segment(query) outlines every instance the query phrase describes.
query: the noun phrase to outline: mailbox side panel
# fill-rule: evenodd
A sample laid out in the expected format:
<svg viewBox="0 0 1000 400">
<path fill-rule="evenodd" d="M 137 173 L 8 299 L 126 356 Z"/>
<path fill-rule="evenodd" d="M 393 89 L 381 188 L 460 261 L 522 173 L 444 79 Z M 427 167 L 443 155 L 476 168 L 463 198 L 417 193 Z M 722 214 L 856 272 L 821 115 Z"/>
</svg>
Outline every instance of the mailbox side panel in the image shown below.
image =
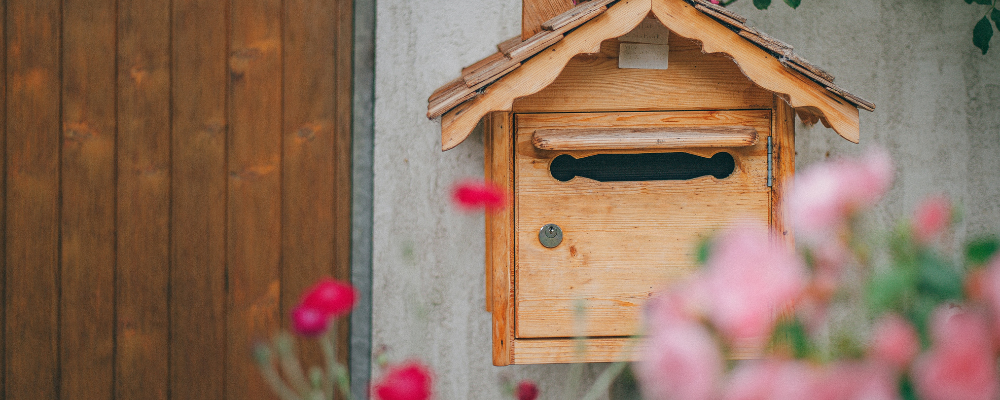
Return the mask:
<svg viewBox="0 0 1000 400">
<path fill-rule="evenodd" d="M 786 221 L 785 204 L 785 194 L 790 191 L 795 169 L 795 134 L 794 130 L 795 112 L 780 96 L 775 95 L 774 99 L 772 136 L 774 141 L 774 152 L 773 156 L 774 172 L 774 185 L 772 189 L 772 214 L 771 219 L 774 232 L 784 237 L 788 245 L 794 247 L 794 236 L 790 224 Z"/>
<path fill-rule="evenodd" d="M 486 213 L 486 278 L 488 310 L 492 312 L 493 363 L 497 366 L 504 366 L 513 363 L 513 337 L 514 327 L 513 278 L 515 246 L 514 227 L 514 215 L 516 208 L 514 193 L 513 125 L 513 114 L 506 112 L 493 112 L 484 121 L 485 175 L 488 180 L 506 189 L 508 207 L 499 211 Z"/>
</svg>

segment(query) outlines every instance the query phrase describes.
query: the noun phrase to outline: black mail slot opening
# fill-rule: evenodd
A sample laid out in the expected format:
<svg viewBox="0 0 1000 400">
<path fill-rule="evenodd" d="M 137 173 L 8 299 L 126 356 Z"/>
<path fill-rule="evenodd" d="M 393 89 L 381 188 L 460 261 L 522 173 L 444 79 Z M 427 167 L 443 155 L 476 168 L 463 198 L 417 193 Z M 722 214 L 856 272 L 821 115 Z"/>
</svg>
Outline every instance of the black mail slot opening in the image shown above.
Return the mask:
<svg viewBox="0 0 1000 400">
<path fill-rule="evenodd" d="M 550 172 L 553 178 L 564 182 L 579 176 L 602 182 L 681 180 L 688 180 L 709 175 L 719 179 L 727 178 L 735 169 L 735 161 L 730 153 L 720 152 L 709 158 L 686 153 L 673 152 L 667 153 L 622 154 L 600 154 L 578 159 L 566 154 L 556 157 L 550 165 Z"/>
</svg>

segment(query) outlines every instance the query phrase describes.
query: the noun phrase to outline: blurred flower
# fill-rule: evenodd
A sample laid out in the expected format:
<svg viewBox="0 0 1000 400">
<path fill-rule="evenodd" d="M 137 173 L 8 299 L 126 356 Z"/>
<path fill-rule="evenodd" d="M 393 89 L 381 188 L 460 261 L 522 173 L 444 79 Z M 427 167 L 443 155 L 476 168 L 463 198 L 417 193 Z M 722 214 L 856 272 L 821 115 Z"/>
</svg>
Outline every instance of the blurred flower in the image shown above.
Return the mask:
<svg viewBox="0 0 1000 400">
<path fill-rule="evenodd" d="M 918 393 L 923 400 L 991 400 L 997 398 L 998 392 L 997 369 L 987 326 L 980 316 L 971 312 L 958 310 L 947 306 L 942 306 L 934 312 L 931 323 L 933 342 L 931 349 L 917 360 L 912 371 L 913 380 Z"/>
<path fill-rule="evenodd" d="M 310 337 L 319 336 L 327 330 L 330 320 L 327 314 L 318 309 L 301 305 L 292 310 L 291 315 L 292 323 L 292 327 L 295 332 L 303 336 Z"/>
<path fill-rule="evenodd" d="M 452 199 L 457 206 L 465 210 L 473 210 L 484 209 L 494 211 L 500 210 L 507 206 L 506 193 L 505 189 L 495 184 L 489 182 L 472 180 L 466 180 L 455 185 L 452 191 Z"/>
<path fill-rule="evenodd" d="M 804 290 L 806 283 L 806 273 L 802 262 L 797 255 L 784 246 L 784 242 L 770 235 L 766 227 L 760 226 L 733 227 L 723 232 L 715 242 L 712 253 L 706 261 L 705 284 L 710 301 L 709 318 L 728 339 L 754 345 L 760 345 L 767 340 L 778 315 L 779 307 L 791 306 L 793 302 Z"/>
<path fill-rule="evenodd" d="M 884 195 L 890 187 L 893 175 L 893 165 L 886 151 L 878 150 L 869 153 L 861 159 L 851 160 L 845 159 L 818 164 L 797 175 L 788 200 L 788 209 L 789 217 L 799 236 L 811 243 L 821 243 L 829 239 L 845 227 L 847 220 L 857 212 L 872 205 Z"/>
<path fill-rule="evenodd" d="M 904 371 L 909 363 L 916 355 L 920 349 L 919 338 L 915 329 L 908 321 L 898 315 L 892 314 L 883 317 L 876 323 L 869 352 L 870 357 L 894 368 L 898 371 Z"/>
<path fill-rule="evenodd" d="M 946 197 L 940 195 L 925 199 L 916 209 L 914 215 L 912 228 L 914 237 L 918 243 L 927 244 L 945 230 L 951 221 L 951 205 L 950 200 Z"/>
<path fill-rule="evenodd" d="M 818 376 L 814 370 L 804 363 L 797 361 L 789 361 L 773 359 L 753 360 L 743 362 L 731 373 L 729 381 L 726 385 L 722 399 L 727 400 L 784 400 L 812 398 L 811 390 L 815 383 Z"/>
<path fill-rule="evenodd" d="M 839 362 L 827 368 L 822 379 L 814 387 L 809 396 L 803 397 L 819 400 L 894 400 L 898 398 L 897 394 L 896 375 L 884 365 L 864 362 Z"/>
<path fill-rule="evenodd" d="M 338 281 L 328 278 L 324 278 L 313 286 L 304 294 L 300 303 L 301 307 L 305 307 L 318 310 L 327 316 L 335 318 L 348 313 L 354 306 L 357 300 L 357 292 L 349 283 Z"/>
<path fill-rule="evenodd" d="M 430 370 L 418 361 L 410 361 L 391 367 L 383 378 L 373 386 L 373 392 L 378 400 L 425 400 L 430 398 L 432 381 Z"/>
<path fill-rule="evenodd" d="M 539 394 L 539 390 L 535 382 L 530 380 L 522 380 L 517 386 L 515 392 L 516 398 L 519 400 L 535 400 Z"/>
<path fill-rule="evenodd" d="M 656 400 L 666 399 L 677 400 L 688 400 L 709 399 L 714 391 L 719 377 L 723 370 L 723 362 L 721 352 L 708 330 L 696 321 L 683 317 L 669 300 L 652 307 L 668 307 L 660 310 L 650 310 L 649 312 L 659 315 L 655 323 L 647 327 L 648 333 L 645 339 L 645 347 L 648 351 L 637 365 L 636 371 L 645 398 Z"/>
</svg>

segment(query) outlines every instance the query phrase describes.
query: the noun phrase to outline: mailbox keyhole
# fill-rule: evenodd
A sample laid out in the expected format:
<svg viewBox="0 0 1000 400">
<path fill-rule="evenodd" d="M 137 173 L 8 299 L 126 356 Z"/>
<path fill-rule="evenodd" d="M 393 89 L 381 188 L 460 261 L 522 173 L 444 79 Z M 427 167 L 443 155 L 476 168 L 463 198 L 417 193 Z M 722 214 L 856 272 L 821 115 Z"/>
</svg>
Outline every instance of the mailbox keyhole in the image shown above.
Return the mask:
<svg viewBox="0 0 1000 400">
<path fill-rule="evenodd" d="M 709 158 L 686 153 L 605 154 L 600 154 L 578 159 L 566 154 L 555 157 L 550 166 L 550 172 L 553 178 L 564 182 L 579 176 L 602 182 L 637 181 L 687 180 L 709 175 L 719 179 L 726 179 L 735 169 L 735 161 L 730 153 L 720 152 Z"/>
</svg>

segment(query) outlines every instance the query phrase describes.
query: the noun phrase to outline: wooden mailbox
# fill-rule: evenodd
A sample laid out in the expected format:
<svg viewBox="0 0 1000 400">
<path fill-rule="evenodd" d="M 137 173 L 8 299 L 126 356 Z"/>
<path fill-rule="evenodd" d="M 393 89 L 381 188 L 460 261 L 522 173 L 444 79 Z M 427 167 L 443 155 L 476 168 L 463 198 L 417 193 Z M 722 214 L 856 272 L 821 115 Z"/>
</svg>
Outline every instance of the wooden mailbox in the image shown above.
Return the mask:
<svg viewBox="0 0 1000 400">
<path fill-rule="evenodd" d="M 445 151 L 462 142 L 479 122 L 484 123 L 485 178 L 507 188 L 511 207 L 486 216 L 486 303 L 493 316 L 493 357 L 495 365 L 574 362 L 603 362 L 634 358 L 639 351 L 630 337 L 639 333 L 641 305 L 657 289 L 695 269 L 695 250 L 700 239 L 736 218 L 756 218 L 769 223 L 778 233 L 789 235 L 781 214 L 783 186 L 794 170 L 794 117 L 797 112 L 805 121 L 820 121 L 853 143 L 859 140 L 858 109 L 874 110 L 874 105 L 835 86 L 832 76 L 794 54 L 791 47 L 745 25 L 745 18 L 703 0 L 590 0 L 543 23 L 539 32 L 522 41 L 520 36 L 499 44 L 497 53 L 463 70 L 461 77 L 439 89 L 429 98 L 429 118 L 442 117 L 442 146 Z M 579 353 L 573 337 L 585 337 L 585 352 Z"/>
</svg>

